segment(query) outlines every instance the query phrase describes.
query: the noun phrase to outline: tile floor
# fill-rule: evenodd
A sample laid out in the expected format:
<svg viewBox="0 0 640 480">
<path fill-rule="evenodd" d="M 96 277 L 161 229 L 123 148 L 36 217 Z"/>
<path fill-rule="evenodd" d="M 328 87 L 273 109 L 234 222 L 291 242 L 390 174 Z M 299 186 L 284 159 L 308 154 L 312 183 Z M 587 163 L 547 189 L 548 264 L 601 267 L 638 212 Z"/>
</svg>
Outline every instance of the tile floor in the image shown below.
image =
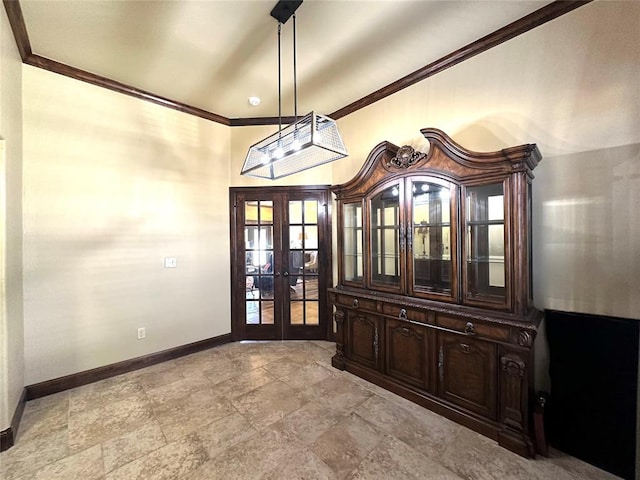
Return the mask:
<svg viewBox="0 0 640 480">
<path fill-rule="evenodd" d="M 330 365 L 335 346 L 328 342 L 270 342 L 229 344 L 82 387 L 27 402 L 16 445 L 0 455 L 0 477 L 4 480 L 203 480 L 263 479 L 270 480 L 317 479 L 394 479 L 491 480 L 501 479 L 580 480 L 611 479 L 618 478 L 557 451 L 549 458 L 525 460 L 484 437 Z"/>
</svg>

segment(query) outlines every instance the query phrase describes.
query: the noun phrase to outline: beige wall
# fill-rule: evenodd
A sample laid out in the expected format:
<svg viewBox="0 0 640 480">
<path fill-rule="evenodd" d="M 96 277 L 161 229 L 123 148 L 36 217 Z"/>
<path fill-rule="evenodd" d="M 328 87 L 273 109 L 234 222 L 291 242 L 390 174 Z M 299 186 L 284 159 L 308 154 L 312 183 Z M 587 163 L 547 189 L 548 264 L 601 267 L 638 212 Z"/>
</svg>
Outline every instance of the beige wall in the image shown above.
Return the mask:
<svg viewBox="0 0 640 480">
<path fill-rule="evenodd" d="M 227 127 L 35 68 L 24 66 L 24 266 L 26 365 L 26 385 L 229 333 L 230 321 L 228 198 L 230 131 Z M 177 269 L 164 269 L 163 258 L 177 257 Z M 146 327 L 146 339 L 137 340 L 137 328 Z"/>
<path fill-rule="evenodd" d="M 22 285 L 22 173 L 21 169 L 22 155 L 22 73 L 21 60 L 4 9 L 0 9 L 0 94 L 0 431 L 5 431 L 9 427 L 24 386 L 23 296 Z"/>
</svg>

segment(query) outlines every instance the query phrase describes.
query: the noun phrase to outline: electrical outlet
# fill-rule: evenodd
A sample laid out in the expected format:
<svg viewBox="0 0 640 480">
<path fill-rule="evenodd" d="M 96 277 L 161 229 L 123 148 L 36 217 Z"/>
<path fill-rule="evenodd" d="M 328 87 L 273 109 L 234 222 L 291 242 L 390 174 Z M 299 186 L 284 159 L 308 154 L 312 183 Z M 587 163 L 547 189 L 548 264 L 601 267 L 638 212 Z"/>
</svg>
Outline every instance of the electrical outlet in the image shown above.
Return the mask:
<svg viewBox="0 0 640 480">
<path fill-rule="evenodd" d="M 164 267 L 167 268 L 176 268 L 177 266 L 177 261 L 175 257 L 165 257 L 164 262 Z"/>
<path fill-rule="evenodd" d="M 137 335 L 137 337 L 140 341 L 140 339 L 144 339 L 146 335 L 146 331 L 144 327 L 140 327 L 142 328 L 138 328 Z"/>
</svg>

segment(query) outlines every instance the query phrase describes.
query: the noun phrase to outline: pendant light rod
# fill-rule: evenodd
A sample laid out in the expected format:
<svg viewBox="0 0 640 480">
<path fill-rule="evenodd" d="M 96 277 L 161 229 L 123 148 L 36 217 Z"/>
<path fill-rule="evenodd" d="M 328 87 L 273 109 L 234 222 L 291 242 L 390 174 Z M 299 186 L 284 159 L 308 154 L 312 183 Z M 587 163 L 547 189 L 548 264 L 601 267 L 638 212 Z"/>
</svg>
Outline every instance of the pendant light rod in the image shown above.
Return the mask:
<svg viewBox="0 0 640 480">
<path fill-rule="evenodd" d="M 296 50 L 296 15 L 294 12 L 293 17 L 293 65 L 294 87 L 294 116 L 295 120 L 294 123 L 298 121 L 297 98 L 297 73 Z"/>
<path fill-rule="evenodd" d="M 278 115 L 279 123 L 279 133 L 282 129 L 282 107 L 281 78 L 282 74 L 281 73 L 281 32 L 282 22 L 279 21 L 278 24 L 278 101 L 279 111 Z"/>
</svg>

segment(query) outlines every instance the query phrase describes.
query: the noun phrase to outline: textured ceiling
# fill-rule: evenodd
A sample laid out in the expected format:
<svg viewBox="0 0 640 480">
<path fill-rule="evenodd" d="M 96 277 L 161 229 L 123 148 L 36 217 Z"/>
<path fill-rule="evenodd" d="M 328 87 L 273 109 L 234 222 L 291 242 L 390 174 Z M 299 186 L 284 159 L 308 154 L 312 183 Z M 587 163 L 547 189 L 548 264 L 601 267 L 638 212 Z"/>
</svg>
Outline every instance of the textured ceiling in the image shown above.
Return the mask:
<svg viewBox="0 0 640 480">
<path fill-rule="evenodd" d="M 278 116 L 277 22 L 269 13 L 277 1 L 181 0 L 177 1 L 21 0 L 21 6 L 32 53 L 175 101 L 229 118 Z M 313 110 L 328 114 L 348 105 L 444 56 L 489 34 L 547 5 L 548 1 L 484 1 L 382 0 L 370 1 L 348 0 L 305 0 L 297 11 L 297 64 L 298 114 Z M 293 115 L 292 19 L 282 27 L 283 115 Z M 248 96 L 261 96 L 262 104 L 257 107 L 249 106 Z"/>
</svg>

